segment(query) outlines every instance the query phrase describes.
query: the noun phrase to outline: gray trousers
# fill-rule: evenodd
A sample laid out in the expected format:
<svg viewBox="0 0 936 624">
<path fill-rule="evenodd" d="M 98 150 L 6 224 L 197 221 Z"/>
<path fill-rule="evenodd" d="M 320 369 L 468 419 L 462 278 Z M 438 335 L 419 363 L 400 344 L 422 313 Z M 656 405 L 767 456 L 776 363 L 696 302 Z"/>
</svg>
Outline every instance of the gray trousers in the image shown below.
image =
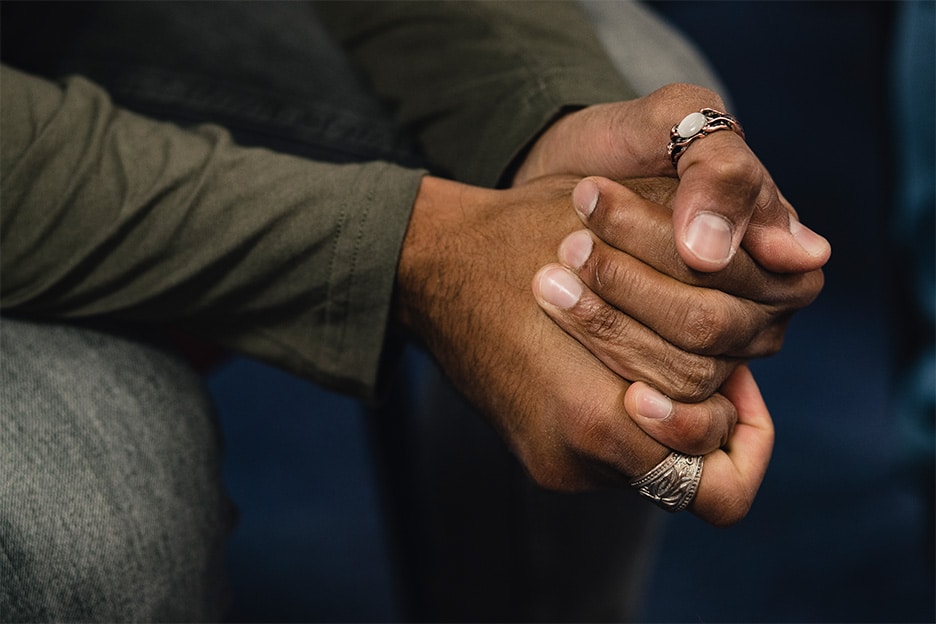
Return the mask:
<svg viewBox="0 0 936 624">
<path fill-rule="evenodd" d="M 85 327 L 37 323 L 4 318 L 0 324 L 0 551 L 0 616 L 5 621 L 180 621 L 221 619 L 224 602 L 222 563 L 224 540 L 232 524 L 232 509 L 224 495 L 219 472 L 219 440 L 212 410 L 197 374 L 179 356 L 139 335 Z"/>
<path fill-rule="evenodd" d="M 0 619 L 7 621 L 185 621 L 222 619 L 224 611 L 222 553 L 233 515 L 220 481 L 218 428 L 199 378 L 170 348 L 121 329 L 3 319 L 0 327 Z M 406 619 L 451 620 L 621 621 L 631 616 L 640 593 L 642 575 L 654 545 L 656 512 L 625 491 L 563 497 L 534 488 L 494 434 L 431 367 L 400 368 L 414 394 L 397 396 L 375 414 L 377 439 L 400 562 Z M 367 92 L 352 80 L 343 59 L 321 33 L 304 4 L 194 3 L 116 3 L 71 17 L 52 35 L 36 38 L 28 32 L 29 14 L 3 36 L 25 69 L 51 75 L 76 70 L 107 86 L 119 103 L 145 113 L 183 123 L 210 121 L 227 126 L 238 141 L 332 161 L 384 159 L 416 164 L 415 151 Z M 635 3 L 588 3 L 604 42 L 636 86 L 646 91 L 673 80 L 714 81 L 688 44 Z M 43 6 L 34 17 L 49 28 Z"/>
</svg>

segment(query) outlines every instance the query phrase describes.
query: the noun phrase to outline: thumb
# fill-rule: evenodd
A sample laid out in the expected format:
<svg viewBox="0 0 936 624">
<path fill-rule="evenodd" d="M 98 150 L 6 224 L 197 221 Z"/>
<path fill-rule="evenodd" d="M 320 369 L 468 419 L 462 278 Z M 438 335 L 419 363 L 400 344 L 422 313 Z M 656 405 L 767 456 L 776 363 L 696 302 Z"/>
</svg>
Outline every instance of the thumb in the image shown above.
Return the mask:
<svg viewBox="0 0 936 624">
<path fill-rule="evenodd" d="M 678 172 L 680 180 L 673 202 L 673 222 L 678 252 L 689 267 L 700 271 L 709 272 L 721 270 L 728 264 L 741 244 L 761 266 L 771 271 L 782 273 L 811 271 L 823 267 L 832 253 L 828 241 L 799 222 L 792 207 L 780 193 L 764 167 L 740 137 L 731 132 L 716 132 L 693 144 L 679 161 Z"/>
</svg>

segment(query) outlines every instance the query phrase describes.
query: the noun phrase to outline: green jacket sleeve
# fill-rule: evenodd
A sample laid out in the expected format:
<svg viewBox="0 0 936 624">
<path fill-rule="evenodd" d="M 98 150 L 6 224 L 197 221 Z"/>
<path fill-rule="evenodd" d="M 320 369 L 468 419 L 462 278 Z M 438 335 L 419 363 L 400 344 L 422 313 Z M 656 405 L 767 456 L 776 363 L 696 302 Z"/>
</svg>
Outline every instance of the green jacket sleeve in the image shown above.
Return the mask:
<svg viewBox="0 0 936 624">
<path fill-rule="evenodd" d="M 422 173 L 385 164 L 328 165 L 233 144 L 224 130 L 208 125 L 189 131 L 117 109 L 102 90 L 80 78 L 71 78 L 62 86 L 4 67 L 0 71 L 0 157 L 0 301 L 4 310 L 44 317 L 71 318 L 104 315 L 133 320 L 175 322 L 220 343 L 350 393 L 366 395 L 373 389 L 388 323 L 399 250 Z"/>
<path fill-rule="evenodd" d="M 597 103 L 633 99 L 637 93 L 624 82 L 605 53 L 577 3 L 545 1 L 463 2 L 459 1 L 345 2 L 317 2 L 316 6 L 324 22 L 381 98 L 388 103 L 400 122 L 413 130 L 435 172 L 469 183 L 490 186 L 504 182 L 505 173 L 539 133 L 563 111 Z"/>
</svg>

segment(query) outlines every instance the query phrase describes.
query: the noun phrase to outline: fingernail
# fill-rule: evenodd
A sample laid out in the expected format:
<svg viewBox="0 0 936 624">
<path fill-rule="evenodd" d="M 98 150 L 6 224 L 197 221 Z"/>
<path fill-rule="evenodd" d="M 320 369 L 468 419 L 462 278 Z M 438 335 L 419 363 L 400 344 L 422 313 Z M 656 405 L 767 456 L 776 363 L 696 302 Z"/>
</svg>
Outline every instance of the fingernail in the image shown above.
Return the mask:
<svg viewBox="0 0 936 624">
<path fill-rule="evenodd" d="M 792 235 L 799 245 L 810 255 L 816 257 L 824 255 L 829 251 L 830 245 L 827 239 L 816 233 L 791 216 L 790 223 L 790 230 Z"/>
<path fill-rule="evenodd" d="M 573 205 L 575 209 L 583 219 L 587 220 L 593 212 L 597 204 L 600 192 L 597 185 L 593 180 L 586 179 L 579 182 L 573 191 Z"/>
<path fill-rule="evenodd" d="M 580 298 L 582 293 L 582 285 L 574 276 L 564 269 L 556 267 L 545 271 L 540 278 L 540 291 L 543 298 L 549 303 L 561 309 L 568 309 L 574 306 Z"/>
<path fill-rule="evenodd" d="M 710 262 L 722 264 L 727 262 L 732 254 L 732 224 L 725 218 L 715 213 L 701 212 L 689 224 L 684 240 L 686 245 L 699 259 Z"/>
<path fill-rule="evenodd" d="M 593 249 L 593 240 L 589 232 L 585 230 L 581 230 L 568 235 L 562 242 L 557 253 L 561 262 L 574 270 L 580 269 L 588 259 Z"/>
<path fill-rule="evenodd" d="M 660 420 L 669 417 L 672 412 L 672 404 L 671 400 L 651 387 L 644 387 L 640 392 L 637 398 L 637 415 L 645 418 L 656 419 Z"/>
</svg>

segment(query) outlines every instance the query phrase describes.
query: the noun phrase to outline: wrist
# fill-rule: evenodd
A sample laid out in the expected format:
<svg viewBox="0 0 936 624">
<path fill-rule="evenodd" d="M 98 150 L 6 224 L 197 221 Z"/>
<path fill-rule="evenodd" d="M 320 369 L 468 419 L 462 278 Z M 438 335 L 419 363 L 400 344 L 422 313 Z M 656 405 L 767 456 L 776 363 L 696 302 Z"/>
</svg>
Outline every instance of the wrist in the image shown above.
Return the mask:
<svg viewBox="0 0 936 624">
<path fill-rule="evenodd" d="M 465 233 L 477 230 L 471 224 L 475 219 L 483 218 L 482 213 L 493 191 L 431 176 L 424 176 L 414 201 L 411 217 L 403 242 L 398 265 L 395 304 L 397 318 L 404 327 L 422 337 L 428 327 L 437 323 L 436 314 L 447 297 L 451 296 L 452 286 L 449 282 L 459 279 L 459 265 L 470 251 L 466 248 Z"/>
<path fill-rule="evenodd" d="M 574 145 L 576 134 L 575 128 L 579 125 L 578 119 L 586 109 L 579 109 L 560 116 L 539 135 L 530 147 L 511 180 L 511 186 L 515 188 L 537 178 L 556 173 L 580 173 L 573 158 L 563 162 L 563 158 L 568 152 L 569 146 Z"/>
</svg>

